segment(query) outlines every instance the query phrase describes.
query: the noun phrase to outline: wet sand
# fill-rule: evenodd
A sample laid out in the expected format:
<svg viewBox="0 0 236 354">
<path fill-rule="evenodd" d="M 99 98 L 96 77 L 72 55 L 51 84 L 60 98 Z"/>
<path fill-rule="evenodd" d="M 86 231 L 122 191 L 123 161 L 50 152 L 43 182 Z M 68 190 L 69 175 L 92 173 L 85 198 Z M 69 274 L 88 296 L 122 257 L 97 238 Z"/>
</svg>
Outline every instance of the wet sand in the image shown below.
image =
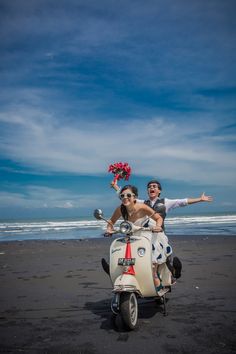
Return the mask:
<svg viewBox="0 0 236 354">
<path fill-rule="evenodd" d="M 114 320 L 110 310 L 111 288 L 110 278 L 101 270 L 100 257 L 107 257 L 111 240 L 107 239 L 66 241 L 33 241 L 0 243 L 0 353 L 79 353 L 83 354 L 102 353 L 141 353 L 145 352 L 160 353 L 213 353 L 236 353 L 236 276 L 235 258 L 236 250 L 236 237 L 177 237 L 170 239 L 175 252 L 183 262 L 182 276 L 168 295 L 167 316 L 163 316 L 162 307 L 153 300 L 140 299 L 139 304 L 139 328 L 134 331 L 126 331 L 118 319 Z"/>
</svg>

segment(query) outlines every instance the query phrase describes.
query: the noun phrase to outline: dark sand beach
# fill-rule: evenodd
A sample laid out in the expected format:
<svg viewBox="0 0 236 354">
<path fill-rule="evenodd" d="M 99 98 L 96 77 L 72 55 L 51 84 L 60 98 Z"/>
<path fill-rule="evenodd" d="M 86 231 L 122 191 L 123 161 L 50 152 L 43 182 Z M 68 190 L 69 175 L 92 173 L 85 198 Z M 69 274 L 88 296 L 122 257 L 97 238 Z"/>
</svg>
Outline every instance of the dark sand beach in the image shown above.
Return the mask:
<svg viewBox="0 0 236 354">
<path fill-rule="evenodd" d="M 100 263 L 101 257 L 107 257 L 111 240 L 105 239 L 66 241 L 40 241 L 6 242 L 0 243 L 0 353 L 7 353 L 124 353 L 204 353 L 236 353 L 236 300 L 235 281 L 236 269 L 235 265 L 236 237 L 172 237 L 171 241 L 176 255 L 180 257 L 183 263 L 183 274 L 168 296 L 167 310 L 169 316 L 163 317 L 162 306 L 151 300 L 139 300 L 139 329 L 127 332 L 118 321 L 113 321 L 110 308 L 111 286 L 109 278 L 102 270 Z"/>
</svg>

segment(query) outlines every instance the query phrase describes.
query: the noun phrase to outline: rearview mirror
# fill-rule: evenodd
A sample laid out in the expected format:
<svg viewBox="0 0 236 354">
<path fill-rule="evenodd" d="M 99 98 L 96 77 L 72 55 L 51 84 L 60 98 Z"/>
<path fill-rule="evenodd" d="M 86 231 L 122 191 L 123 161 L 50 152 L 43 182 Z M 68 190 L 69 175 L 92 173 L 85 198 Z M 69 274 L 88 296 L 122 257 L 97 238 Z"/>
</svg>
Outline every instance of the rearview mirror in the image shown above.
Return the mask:
<svg viewBox="0 0 236 354">
<path fill-rule="evenodd" d="M 103 220 L 104 219 L 103 216 L 103 211 L 100 209 L 95 209 L 94 212 L 94 214 L 93 214 L 96 219 L 99 220 Z"/>
</svg>

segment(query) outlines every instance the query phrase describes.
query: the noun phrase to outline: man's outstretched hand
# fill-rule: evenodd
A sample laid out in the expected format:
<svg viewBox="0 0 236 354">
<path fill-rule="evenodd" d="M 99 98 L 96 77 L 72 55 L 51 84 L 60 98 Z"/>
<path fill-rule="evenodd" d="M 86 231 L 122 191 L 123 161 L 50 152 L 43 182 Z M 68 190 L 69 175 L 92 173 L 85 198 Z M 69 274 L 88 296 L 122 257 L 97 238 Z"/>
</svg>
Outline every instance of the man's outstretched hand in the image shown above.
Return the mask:
<svg viewBox="0 0 236 354">
<path fill-rule="evenodd" d="M 203 192 L 200 198 L 201 198 L 201 201 L 206 202 L 212 202 L 213 201 L 213 197 L 211 196 L 207 196 L 206 197 L 205 192 Z"/>
</svg>

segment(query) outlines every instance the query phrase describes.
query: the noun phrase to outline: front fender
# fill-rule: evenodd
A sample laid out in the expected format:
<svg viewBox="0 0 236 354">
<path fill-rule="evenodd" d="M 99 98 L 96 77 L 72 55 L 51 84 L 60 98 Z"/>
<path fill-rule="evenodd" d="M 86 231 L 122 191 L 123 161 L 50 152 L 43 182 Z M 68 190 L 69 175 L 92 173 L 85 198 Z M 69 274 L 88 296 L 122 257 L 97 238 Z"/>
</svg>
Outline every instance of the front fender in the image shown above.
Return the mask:
<svg viewBox="0 0 236 354">
<path fill-rule="evenodd" d="M 141 294 L 140 287 L 138 283 L 136 278 L 132 275 L 128 274 L 121 274 L 121 275 L 117 277 L 114 283 L 114 287 L 113 291 L 116 292 L 121 292 L 125 291 L 130 292 L 136 292 L 140 294 Z"/>
</svg>

